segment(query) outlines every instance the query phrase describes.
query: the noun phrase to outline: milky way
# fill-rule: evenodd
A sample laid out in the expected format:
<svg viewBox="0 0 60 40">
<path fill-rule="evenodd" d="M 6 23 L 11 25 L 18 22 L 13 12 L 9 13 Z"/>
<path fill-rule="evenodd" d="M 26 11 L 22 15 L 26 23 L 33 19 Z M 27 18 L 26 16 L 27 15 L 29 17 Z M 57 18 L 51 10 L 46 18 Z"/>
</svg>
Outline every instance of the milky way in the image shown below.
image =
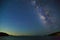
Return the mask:
<svg viewBox="0 0 60 40">
<path fill-rule="evenodd" d="M 41 24 L 42 23 L 44 27 L 48 32 L 53 31 L 53 29 L 57 29 L 58 28 L 57 21 L 57 16 L 55 12 L 57 11 L 49 6 L 51 6 L 51 4 L 52 3 L 48 4 L 49 1 L 47 0 L 43 1 L 45 0 L 32 0 L 32 4 L 35 8 L 36 11 L 38 15 L 40 20 L 41 20 Z M 51 1 L 50 2 L 54 2 L 52 1 Z"/>
<path fill-rule="evenodd" d="M 43 35 L 54 32 L 60 31 L 60 0 L 0 0 L 0 7 L 1 5 L 0 10 L 0 32 L 4 32 L 12 35 Z"/>
</svg>

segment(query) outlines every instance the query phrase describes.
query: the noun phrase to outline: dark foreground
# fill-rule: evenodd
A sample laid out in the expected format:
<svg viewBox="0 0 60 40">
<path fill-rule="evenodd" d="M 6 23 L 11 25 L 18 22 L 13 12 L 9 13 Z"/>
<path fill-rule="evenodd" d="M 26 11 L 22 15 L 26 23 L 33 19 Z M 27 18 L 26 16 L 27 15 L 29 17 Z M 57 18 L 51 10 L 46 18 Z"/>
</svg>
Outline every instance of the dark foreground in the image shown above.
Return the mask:
<svg viewBox="0 0 60 40">
<path fill-rule="evenodd" d="M 45 37 L 37 36 L 2 36 L 1 38 L 0 36 L 0 40 L 60 40 L 60 36 L 58 37 L 53 36 L 55 37 L 52 36 L 43 36 Z"/>
</svg>

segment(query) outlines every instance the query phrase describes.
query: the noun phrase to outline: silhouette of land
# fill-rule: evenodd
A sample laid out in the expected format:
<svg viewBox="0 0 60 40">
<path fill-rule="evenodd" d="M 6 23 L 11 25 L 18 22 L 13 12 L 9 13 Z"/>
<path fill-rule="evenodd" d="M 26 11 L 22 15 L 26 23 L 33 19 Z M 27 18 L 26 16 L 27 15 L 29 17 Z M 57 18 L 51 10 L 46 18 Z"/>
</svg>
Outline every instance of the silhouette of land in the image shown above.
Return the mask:
<svg viewBox="0 0 60 40">
<path fill-rule="evenodd" d="M 56 32 L 54 33 L 47 35 L 49 36 L 60 36 L 60 32 Z"/>
<path fill-rule="evenodd" d="M 0 32 L 0 37 L 3 36 L 10 36 L 6 33 Z"/>
<path fill-rule="evenodd" d="M 54 33 L 48 34 L 48 36 L 60 36 L 60 32 L 56 32 Z M 13 36 L 15 35 L 10 35 L 6 33 L 2 32 L 0 32 L 0 37 L 3 36 Z M 23 35 L 22 34 L 22 36 L 23 36 Z M 45 36 L 46 36 L 46 35 L 45 34 Z M 41 36 L 40 35 L 40 37 L 41 37 Z"/>
<path fill-rule="evenodd" d="M 21 35 L 23 36 L 18 36 L 10 35 L 6 33 L 2 32 L 0 32 L 0 40 L 58 40 L 59 39 L 60 40 L 60 36 L 59 38 L 60 34 L 60 32 L 56 32 L 45 36 L 31 36 L 33 35 L 29 36 L 25 36 Z M 57 36 L 59 37 L 54 37 Z M 2 36 L 4 37 L 1 37 Z"/>
</svg>

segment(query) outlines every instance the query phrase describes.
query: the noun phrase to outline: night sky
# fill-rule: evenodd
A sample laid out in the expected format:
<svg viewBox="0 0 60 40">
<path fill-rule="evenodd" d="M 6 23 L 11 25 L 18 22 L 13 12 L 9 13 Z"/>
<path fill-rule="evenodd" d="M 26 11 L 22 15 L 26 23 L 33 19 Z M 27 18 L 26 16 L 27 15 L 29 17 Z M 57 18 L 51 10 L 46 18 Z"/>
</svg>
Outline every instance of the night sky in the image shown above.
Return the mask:
<svg viewBox="0 0 60 40">
<path fill-rule="evenodd" d="M 59 19 L 60 15 L 60 0 L 0 0 L 0 32 L 4 32 L 7 33 L 11 35 L 43 35 L 55 32 L 60 31 L 60 17 Z"/>
</svg>

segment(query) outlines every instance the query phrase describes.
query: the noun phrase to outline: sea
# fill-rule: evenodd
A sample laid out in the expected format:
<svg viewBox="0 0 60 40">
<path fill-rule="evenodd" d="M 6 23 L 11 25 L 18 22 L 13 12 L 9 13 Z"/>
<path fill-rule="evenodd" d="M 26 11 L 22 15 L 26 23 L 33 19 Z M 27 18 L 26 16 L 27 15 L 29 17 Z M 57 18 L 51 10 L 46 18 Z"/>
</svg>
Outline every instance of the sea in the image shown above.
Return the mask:
<svg viewBox="0 0 60 40">
<path fill-rule="evenodd" d="M 58 37 L 46 36 L 42 37 L 44 36 L 40 37 L 42 36 L 2 36 L 1 38 L 0 36 L 0 40 L 60 40 L 60 37 Z"/>
</svg>

